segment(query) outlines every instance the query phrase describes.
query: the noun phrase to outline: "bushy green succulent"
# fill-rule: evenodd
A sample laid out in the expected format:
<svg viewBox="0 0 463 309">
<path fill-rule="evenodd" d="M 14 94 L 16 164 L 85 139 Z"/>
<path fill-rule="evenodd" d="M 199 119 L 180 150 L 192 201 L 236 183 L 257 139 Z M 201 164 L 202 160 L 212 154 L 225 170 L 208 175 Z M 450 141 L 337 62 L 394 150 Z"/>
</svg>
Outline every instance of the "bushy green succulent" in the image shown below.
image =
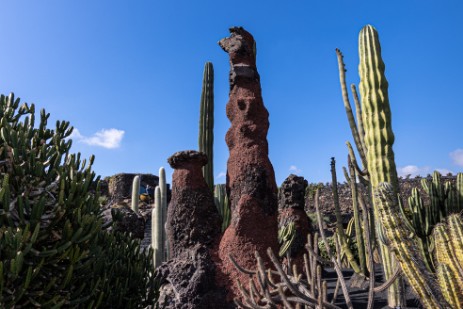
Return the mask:
<svg viewBox="0 0 463 309">
<path fill-rule="evenodd" d="M 93 158 L 81 161 L 80 154 L 70 154 L 72 128 L 68 122 L 57 121 L 54 129 L 46 128 L 49 116 L 43 109 L 37 119 L 34 105 L 23 104 L 11 94 L 0 98 L 0 308 L 31 308 L 35 307 L 54 308 L 141 308 L 154 301 L 154 285 L 152 260 L 141 251 L 139 245 L 124 234 L 110 234 L 103 229 L 98 187 L 99 179 L 92 170 Z"/>
</svg>

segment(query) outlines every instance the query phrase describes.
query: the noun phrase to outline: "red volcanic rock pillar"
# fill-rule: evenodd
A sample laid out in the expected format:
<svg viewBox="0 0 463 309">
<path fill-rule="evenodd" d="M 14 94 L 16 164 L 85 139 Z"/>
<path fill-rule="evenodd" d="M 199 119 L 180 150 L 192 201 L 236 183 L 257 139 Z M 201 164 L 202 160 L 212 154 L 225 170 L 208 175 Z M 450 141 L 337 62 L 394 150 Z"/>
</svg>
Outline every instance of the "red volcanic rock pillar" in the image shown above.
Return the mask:
<svg viewBox="0 0 463 309">
<path fill-rule="evenodd" d="M 237 271 L 228 258 L 230 254 L 242 267 L 254 269 L 256 265 L 254 252 L 257 250 L 263 258 L 267 257 L 266 251 L 268 246 L 278 253 L 277 228 L 277 189 L 273 167 L 268 157 L 268 144 L 266 139 L 269 126 L 268 112 L 263 103 L 261 92 L 260 79 L 256 66 L 255 51 L 255 42 L 251 34 L 241 28 L 230 28 L 231 36 L 223 39 L 218 43 L 230 56 L 230 96 L 226 108 L 226 113 L 231 122 L 231 126 L 226 135 L 226 140 L 230 154 L 227 165 L 227 186 L 232 214 L 231 223 L 221 240 L 219 252 L 219 256 L 222 262 L 222 271 L 225 276 L 230 293 L 228 298 L 240 296 L 236 280 L 238 279 L 245 285 L 248 281 L 249 277 Z"/>
<path fill-rule="evenodd" d="M 172 259 L 157 268 L 155 275 L 161 283 L 160 294 L 157 305 L 161 308 L 172 309 L 198 309 L 225 308 L 225 291 L 217 287 L 214 281 L 217 269 L 211 254 L 212 249 L 217 246 L 218 238 L 220 234 L 220 216 L 214 204 L 212 193 L 203 177 L 202 168 L 207 162 L 207 155 L 196 151 L 184 151 L 176 153 L 167 160 L 174 170 L 172 180 L 172 197 L 169 205 L 166 224 Z"/>
</svg>

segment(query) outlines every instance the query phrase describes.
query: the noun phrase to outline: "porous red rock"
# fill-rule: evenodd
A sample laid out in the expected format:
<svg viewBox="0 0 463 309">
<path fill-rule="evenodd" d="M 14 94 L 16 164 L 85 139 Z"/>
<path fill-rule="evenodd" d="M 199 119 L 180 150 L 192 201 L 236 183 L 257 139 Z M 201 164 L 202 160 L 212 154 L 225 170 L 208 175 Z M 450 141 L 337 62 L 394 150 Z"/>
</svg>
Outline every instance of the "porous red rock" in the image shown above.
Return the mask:
<svg viewBox="0 0 463 309">
<path fill-rule="evenodd" d="M 158 304 L 161 308 L 180 308 L 184 309 L 211 308 L 224 308 L 225 291 L 216 287 L 215 281 L 216 267 L 211 256 L 211 249 L 217 245 L 221 227 L 220 217 L 214 203 L 212 193 L 203 177 L 201 168 L 207 163 L 207 155 L 193 150 L 174 153 L 168 160 L 169 164 L 175 169 L 172 178 L 172 196 L 168 209 L 166 227 L 170 248 L 171 259 L 157 269 L 156 275 L 162 282 Z"/>
<path fill-rule="evenodd" d="M 302 177 L 291 174 L 285 180 L 282 184 L 279 191 L 279 228 L 286 226 L 291 222 L 294 222 L 295 230 L 295 235 L 293 240 L 287 251 L 291 259 L 291 263 L 297 266 L 299 274 L 303 272 L 304 259 L 303 258 L 304 253 L 307 253 L 305 246 L 307 242 L 307 236 L 311 229 L 311 225 L 310 220 L 304 210 L 305 202 L 305 192 L 308 185 L 308 182 Z"/>
<path fill-rule="evenodd" d="M 255 42 L 251 34 L 239 26 L 230 29 L 231 36 L 220 40 L 219 45 L 229 54 L 230 62 L 230 94 L 226 109 L 227 116 L 231 122 L 231 126 L 226 135 L 226 142 L 229 148 L 229 158 L 227 164 L 227 188 L 232 214 L 231 223 L 223 235 L 220 245 L 219 252 L 222 274 L 218 279 L 221 283 L 229 288 L 229 298 L 240 296 L 237 279 L 244 284 L 250 280 L 248 276 L 239 272 L 230 261 L 229 254 L 244 268 L 255 269 L 256 263 L 254 252 L 257 250 L 263 258 L 267 258 L 266 250 L 270 247 L 274 252 L 278 252 L 277 229 L 277 189 L 273 167 L 268 157 L 268 149 L 267 134 L 269 126 L 268 112 L 263 103 L 261 91 L 260 78 L 256 68 L 255 47 Z"/>
</svg>

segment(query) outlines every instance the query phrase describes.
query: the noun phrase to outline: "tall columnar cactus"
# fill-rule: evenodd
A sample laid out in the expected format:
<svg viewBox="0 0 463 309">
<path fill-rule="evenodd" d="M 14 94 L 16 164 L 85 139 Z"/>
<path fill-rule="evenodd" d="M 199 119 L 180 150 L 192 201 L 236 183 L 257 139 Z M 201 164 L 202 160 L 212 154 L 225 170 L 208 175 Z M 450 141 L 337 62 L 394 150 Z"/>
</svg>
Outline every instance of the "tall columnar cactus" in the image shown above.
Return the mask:
<svg viewBox="0 0 463 309">
<path fill-rule="evenodd" d="M 378 192 L 382 183 L 390 184 L 388 191 L 388 200 L 386 201 L 378 195 L 374 196 L 373 201 L 376 220 L 381 223 L 390 242 L 389 248 L 382 246 L 382 252 L 383 264 L 387 278 L 391 277 L 395 267 L 395 257 L 399 261 L 407 279 L 426 307 L 433 308 L 441 308 L 442 304 L 439 300 L 443 300 L 442 295 L 432 295 L 427 291 L 434 291 L 435 287 L 430 274 L 426 268 L 414 244 L 407 236 L 403 219 L 399 214 L 398 199 L 399 187 L 393 149 L 394 135 L 392 131 L 391 116 L 388 94 L 388 83 L 384 74 L 385 66 L 381 56 L 381 49 L 378 34 L 374 27 L 367 25 L 361 31 L 359 37 L 359 58 L 360 90 L 362 101 L 362 117 L 365 133 L 365 145 L 367 149 L 367 162 L 370 182 L 373 192 Z M 388 304 L 393 307 L 403 305 L 401 286 L 397 283 L 389 288 Z"/>
<path fill-rule="evenodd" d="M 159 185 L 155 189 L 155 200 L 154 207 L 152 211 L 152 232 L 151 247 L 153 248 L 154 254 L 153 256 L 155 268 L 161 265 L 161 263 L 169 259 L 170 258 L 169 253 L 165 225 L 167 217 L 167 190 L 166 175 L 164 167 L 159 168 Z"/>
<path fill-rule="evenodd" d="M 164 225 L 162 213 L 162 205 L 161 190 L 159 186 L 156 186 L 154 196 L 155 194 L 154 200 L 155 199 L 154 207 L 152 211 L 152 247 L 154 252 L 153 256 L 154 260 L 154 267 L 156 268 L 161 265 L 164 257 L 164 253 L 165 245 L 162 238 L 164 233 L 163 232 Z"/>
<path fill-rule="evenodd" d="M 214 98 L 213 87 L 214 77 L 213 66 L 211 62 L 206 62 L 204 69 L 202 90 L 200 108 L 199 135 L 199 151 L 205 153 L 208 158 L 208 162 L 202 169 L 204 178 L 211 189 L 212 193 L 214 189 L 213 168 L 213 143 L 214 137 L 213 133 L 214 121 Z"/>
<path fill-rule="evenodd" d="M 447 306 L 441 292 L 436 287 L 431 275 L 424 265 L 422 257 L 412 241 L 407 236 L 404 220 L 399 214 L 398 203 L 398 180 L 392 147 L 394 139 L 391 123 L 391 116 L 388 97 L 388 84 L 384 74 L 384 64 L 381 58 L 381 51 L 377 31 L 371 26 L 367 26 L 362 29 L 359 38 L 359 49 L 360 59 L 359 70 L 361 82 L 360 89 L 362 100 L 362 119 L 365 131 L 365 145 L 367 149 L 367 159 L 369 176 L 373 191 L 378 193 L 373 200 L 376 217 L 384 228 L 386 236 L 391 243 L 389 247 L 399 261 L 407 279 L 426 307 L 433 308 L 443 308 Z M 397 290 L 390 290 L 389 297 L 389 305 L 400 305 L 400 288 L 396 286 Z M 392 260 L 388 260 L 389 254 L 383 254 L 383 259 L 386 275 L 391 275 L 393 269 Z M 384 187 L 383 183 L 388 183 L 388 187 Z"/>
<path fill-rule="evenodd" d="M 167 190 L 166 175 L 164 167 L 159 168 L 159 176 L 160 206 L 160 211 L 162 216 L 160 240 L 164 247 L 163 246 L 161 257 L 162 257 L 162 261 L 166 261 L 170 258 L 170 254 L 169 249 L 168 240 L 166 235 L 165 224 L 167 217 Z"/>
<path fill-rule="evenodd" d="M 131 208 L 134 212 L 138 214 L 139 210 L 139 202 L 140 182 L 140 178 L 138 175 L 134 177 L 132 184 L 131 206 Z"/>
<path fill-rule="evenodd" d="M 359 65 L 361 104 L 357 103 L 359 99 L 355 96 L 358 114 L 362 118 L 358 119 L 359 126 L 355 126 L 353 115 L 348 100 L 344 77 L 344 66 L 342 62 L 342 55 L 338 50 L 338 56 L 340 68 L 341 83 L 343 87 L 343 97 L 351 128 L 362 162 L 363 167 L 368 170 L 367 180 L 371 191 L 374 192 L 382 182 L 390 183 L 394 189 L 396 195 L 398 191 L 398 180 L 392 147 L 394 140 L 391 124 L 391 115 L 388 96 L 388 83 L 384 74 L 385 66 L 381 57 L 381 50 L 377 32 L 372 26 L 368 25 L 361 30 L 359 37 L 359 55 L 360 61 Z M 399 278 L 388 290 L 388 306 L 394 307 L 403 305 L 404 300 L 401 294 L 402 284 Z M 384 245 L 379 245 L 382 252 L 382 262 L 386 278 L 392 277 L 395 267 L 395 258 Z M 378 200 L 372 200 L 374 211 L 375 227 L 378 231 L 378 235 L 382 235 L 382 229 L 377 206 Z M 355 157 L 352 151 L 351 158 L 355 166 Z M 365 136 L 358 136 L 363 131 Z M 359 170 L 359 174 L 361 177 L 363 172 Z"/>
</svg>

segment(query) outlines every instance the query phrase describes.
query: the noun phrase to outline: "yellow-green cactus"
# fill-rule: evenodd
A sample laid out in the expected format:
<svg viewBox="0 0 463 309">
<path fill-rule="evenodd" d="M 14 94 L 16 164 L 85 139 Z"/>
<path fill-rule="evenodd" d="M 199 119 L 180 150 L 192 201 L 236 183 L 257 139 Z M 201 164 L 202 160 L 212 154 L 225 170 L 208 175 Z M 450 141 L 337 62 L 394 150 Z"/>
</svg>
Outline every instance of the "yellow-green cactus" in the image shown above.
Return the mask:
<svg viewBox="0 0 463 309">
<path fill-rule="evenodd" d="M 400 214 L 398 206 L 398 179 L 392 146 L 394 141 L 394 136 L 391 123 L 391 114 L 388 95 L 388 83 L 385 77 L 385 66 L 381 56 L 381 49 L 378 34 L 374 27 L 367 25 L 361 31 L 359 37 L 359 58 L 360 90 L 362 101 L 362 117 L 365 133 L 365 145 L 367 149 L 367 159 L 369 176 L 373 192 L 377 192 L 373 199 L 375 218 L 383 227 L 386 236 L 390 243 L 388 251 L 383 245 L 383 260 L 386 276 L 391 276 L 394 269 L 395 259 L 398 260 L 408 281 L 426 308 L 449 308 L 431 275 L 423 263 L 423 259 L 415 245 L 408 237 L 404 221 Z M 393 307 L 403 305 L 403 301 L 400 284 L 397 283 L 390 288 L 388 298 L 388 305 Z M 389 255 L 389 249 L 393 254 Z"/>
</svg>

